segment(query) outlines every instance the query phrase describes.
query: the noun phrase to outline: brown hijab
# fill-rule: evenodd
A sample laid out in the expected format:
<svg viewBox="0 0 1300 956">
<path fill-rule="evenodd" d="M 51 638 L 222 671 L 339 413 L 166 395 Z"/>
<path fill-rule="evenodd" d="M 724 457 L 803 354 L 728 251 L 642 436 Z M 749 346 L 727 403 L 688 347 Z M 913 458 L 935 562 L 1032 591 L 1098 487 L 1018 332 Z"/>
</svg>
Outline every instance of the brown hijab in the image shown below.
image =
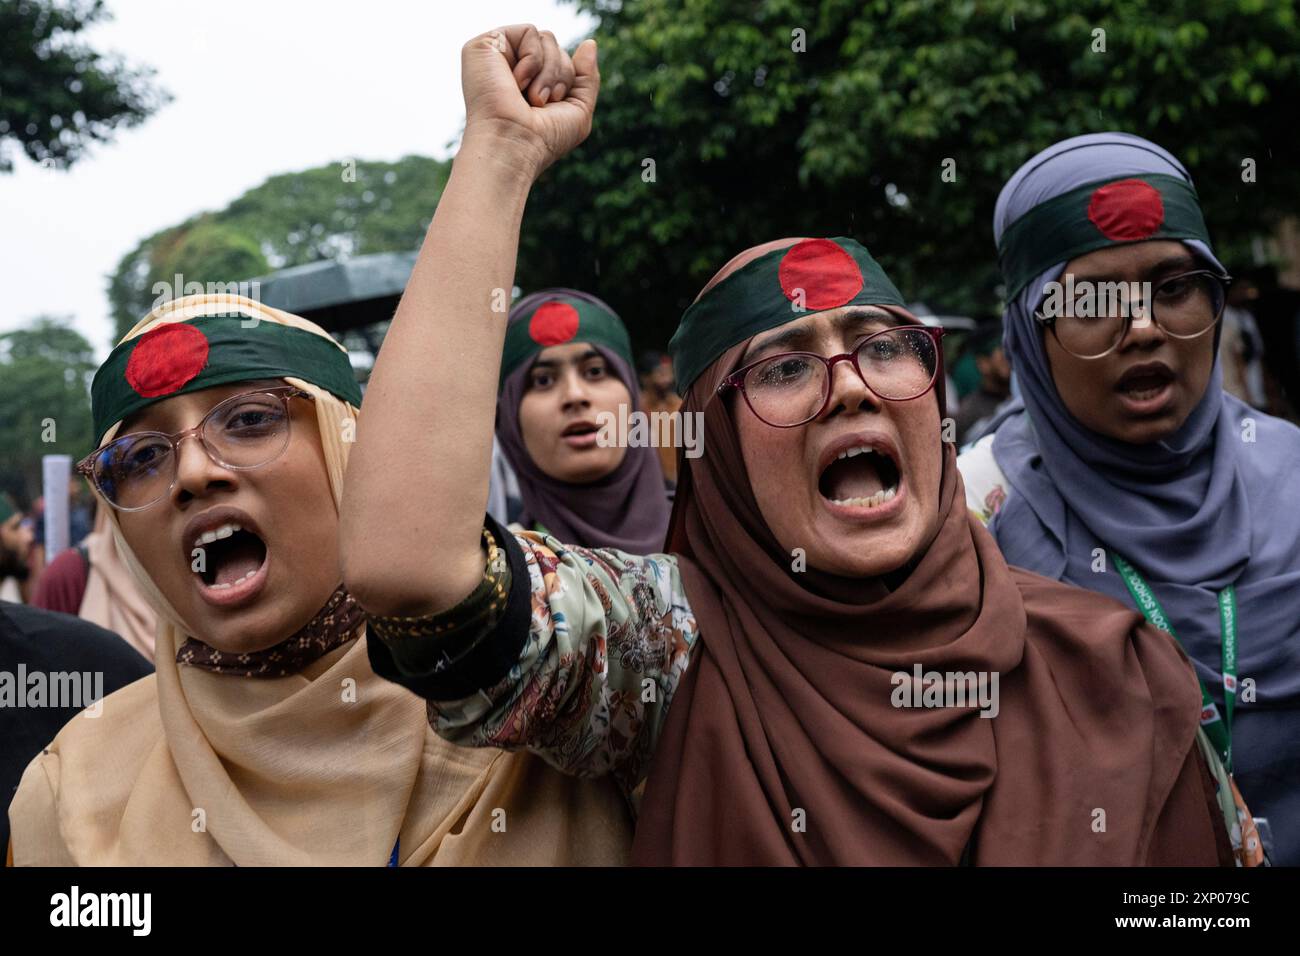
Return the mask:
<svg viewBox="0 0 1300 956">
<path fill-rule="evenodd" d="M 683 469 L 669 535 L 702 636 L 690 668 L 677 692 L 651 770 L 633 850 L 634 863 L 657 865 L 853 864 L 1105 865 L 1231 863 L 1231 850 L 1213 799 L 1213 785 L 1196 746 L 1200 696 L 1191 666 L 1173 641 L 1115 601 L 1007 566 L 993 540 L 967 512 L 953 447 L 945 442 L 938 532 L 911 564 L 885 580 L 844 579 L 812 569 L 797 574 L 763 520 L 752 494 L 728 404 L 713 397 L 723 377 L 736 368 L 746 343 L 729 348 L 688 390 L 684 410 L 705 412 L 706 453 Z M 918 663 L 924 671 L 998 673 L 999 713 L 990 720 L 973 708 L 897 708 L 891 704 L 895 672 L 911 673 Z M 798 241 L 786 240 L 741 254 L 710 285 L 766 250 Z"/>
</svg>

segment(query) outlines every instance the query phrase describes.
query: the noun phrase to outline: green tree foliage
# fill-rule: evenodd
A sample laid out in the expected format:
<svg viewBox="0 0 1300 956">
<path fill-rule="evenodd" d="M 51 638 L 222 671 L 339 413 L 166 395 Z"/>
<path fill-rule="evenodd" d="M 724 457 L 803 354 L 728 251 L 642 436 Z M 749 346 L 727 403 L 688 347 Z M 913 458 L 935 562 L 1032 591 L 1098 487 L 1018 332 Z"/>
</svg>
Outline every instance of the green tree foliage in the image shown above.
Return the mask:
<svg viewBox="0 0 1300 956">
<path fill-rule="evenodd" d="M 101 0 L 0 0 L 0 172 L 12 171 L 11 140 L 34 161 L 67 166 L 78 160 L 92 142 L 110 140 L 116 128 L 136 126 L 170 98 L 150 84 L 151 70 L 129 68 L 116 59 L 99 54 L 78 40 L 78 33 L 109 16 Z"/>
<path fill-rule="evenodd" d="M 664 343 L 697 290 L 733 254 L 751 245 L 782 236 L 852 235 L 869 245 L 907 297 L 969 312 L 990 312 L 999 305 L 991 217 L 1000 187 L 1021 162 L 1055 140 L 1087 132 L 1121 129 L 1151 138 L 1180 156 L 1195 177 L 1219 251 L 1239 254 L 1282 215 L 1300 210 L 1295 104 L 1300 101 L 1300 29 L 1293 0 L 1169 0 L 1160 4 L 1127 0 L 823 0 L 814 4 L 776 0 L 577 0 L 580 8 L 597 16 L 603 84 L 593 135 L 575 154 L 552 167 L 529 200 L 517 282 L 523 288 L 571 284 L 604 296 L 629 320 L 639 344 Z M 1243 160 L 1254 159 L 1256 183 L 1243 182 Z M 948 158 L 956 181 L 941 177 Z"/>
<path fill-rule="evenodd" d="M 93 349 L 88 341 L 71 327 L 68 319 L 39 317 L 26 329 L 0 334 L 0 449 L 5 449 L 0 464 L 0 489 L 17 489 L 20 498 L 30 498 L 41 493 L 41 457 L 46 454 L 69 454 L 77 461 L 91 450 L 92 432 L 88 386 L 95 366 Z"/>
<path fill-rule="evenodd" d="M 178 274 L 183 282 L 239 282 L 284 267 L 373 253 L 410 250 L 419 246 L 446 181 L 450 165 L 427 157 L 409 156 L 393 163 L 363 161 L 334 163 L 297 173 L 277 175 L 239 197 L 223 210 L 200 215 L 148 237 L 122 259 L 110 280 L 109 297 L 119 338 L 150 310 L 159 294 L 154 286 L 161 282 L 174 292 Z"/>
<path fill-rule="evenodd" d="M 817 4 L 775 0 L 575 0 L 598 20 L 603 87 L 595 128 L 587 144 L 550 170 L 534 190 L 525 219 L 517 282 L 524 289 L 570 284 L 604 296 L 627 317 L 639 346 L 663 345 L 696 291 L 721 264 L 746 246 L 781 236 L 848 234 L 865 241 L 908 297 L 945 309 L 985 315 L 1000 305 L 991 223 L 996 194 L 1015 168 L 1036 151 L 1068 135 L 1116 129 L 1145 135 L 1178 154 L 1195 176 L 1217 247 L 1230 261 L 1244 261 L 1251 239 L 1269 233 L 1279 217 L 1300 211 L 1300 178 L 1295 177 L 1300 132 L 1291 115 L 1300 96 L 1300 33 L 1294 0 L 1228 0 L 1214 5 L 1175 0 L 1157 5 L 1135 0 L 821 0 Z M 120 333 L 149 311 L 158 281 L 238 281 L 286 265 L 417 247 L 447 176 L 447 164 L 409 156 L 396 164 L 357 162 L 352 182 L 341 163 L 274 177 L 226 207 L 150 236 L 123 259 L 111 280 L 110 297 Z"/>
</svg>

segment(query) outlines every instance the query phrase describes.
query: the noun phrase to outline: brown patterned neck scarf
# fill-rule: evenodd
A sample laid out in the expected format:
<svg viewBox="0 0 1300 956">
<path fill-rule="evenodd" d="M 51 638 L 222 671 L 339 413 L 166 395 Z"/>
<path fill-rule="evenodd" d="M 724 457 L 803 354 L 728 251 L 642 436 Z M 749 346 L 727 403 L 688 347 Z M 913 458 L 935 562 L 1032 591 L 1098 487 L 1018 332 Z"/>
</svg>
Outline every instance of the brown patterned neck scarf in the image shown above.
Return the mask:
<svg viewBox="0 0 1300 956">
<path fill-rule="evenodd" d="M 237 654 L 220 651 L 192 637 L 188 638 L 177 652 L 177 663 L 232 676 L 275 678 L 294 674 L 332 650 L 355 638 L 364 622 L 364 613 L 341 583 L 317 614 L 303 627 L 289 638 L 269 648 L 254 652 Z"/>
</svg>

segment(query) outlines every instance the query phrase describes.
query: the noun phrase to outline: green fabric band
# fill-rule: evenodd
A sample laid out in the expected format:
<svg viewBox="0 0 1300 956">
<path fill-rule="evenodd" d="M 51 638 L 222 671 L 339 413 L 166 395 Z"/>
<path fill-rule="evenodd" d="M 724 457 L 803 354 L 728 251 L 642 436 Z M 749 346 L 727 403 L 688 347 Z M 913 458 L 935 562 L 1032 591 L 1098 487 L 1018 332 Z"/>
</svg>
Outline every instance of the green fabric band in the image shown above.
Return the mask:
<svg viewBox="0 0 1300 956">
<path fill-rule="evenodd" d="M 346 352 L 330 339 L 301 329 L 264 320 L 250 324 L 249 316 L 234 313 L 163 324 L 116 347 L 95 374 L 91 390 L 92 410 L 97 447 L 111 426 L 145 407 L 172 396 L 235 382 L 270 378 L 296 377 L 315 385 L 356 407 L 361 404 L 361 393 Z"/>
<path fill-rule="evenodd" d="M 539 304 L 530 315 L 511 321 L 506 333 L 499 382 L 499 391 L 513 372 L 536 358 L 545 348 L 577 342 L 599 345 L 609 349 L 633 366 L 631 342 L 626 328 L 616 315 L 589 302 L 568 296 L 558 295 Z"/>
<path fill-rule="evenodd" d="M 1006 286 L 1006 300 L 1014 299 L 1033 279 L 1058 263 L 1065 263 L 1080 255 L 1109 246 L 1154 239 L 1196 239 L 1211 244 L 1194 187 L 1180 177 L 1164 174 L 1144 174 L 1094 181 L 1039 204 L 1011 224 L 1002 235 L 999 245 L 999 264 Z"/>
<path fill-rule="evenodd" d="M 761 255 L 721 281 L 687 309 L 670 344 L 678 390 L 683 393 L 724 351 L 760 333 L 802 317 L 850 305 L 905 305 L 903 298 L 865 247 L 848 237 L 810 239 Z"/>
</svg>

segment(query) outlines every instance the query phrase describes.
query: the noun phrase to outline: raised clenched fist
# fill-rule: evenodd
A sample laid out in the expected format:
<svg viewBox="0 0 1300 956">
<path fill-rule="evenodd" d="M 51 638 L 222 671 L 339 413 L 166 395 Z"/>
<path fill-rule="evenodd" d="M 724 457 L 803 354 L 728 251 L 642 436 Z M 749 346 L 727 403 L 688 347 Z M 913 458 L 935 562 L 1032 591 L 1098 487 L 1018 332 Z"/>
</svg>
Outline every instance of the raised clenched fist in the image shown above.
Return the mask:
<svg viewBox="0 0 1300 956">
<path fill-rule="evenodd" d="M 581 143 L 590 132 L 599 86 L 596 45 L 590 38 L 578 46 L 572 57 L 560 48 L 553 34 L 528 25 L 514 25 L 493 30 L 466 43 L 462 50 L 462 85 L 467 114 L 465 140 L 485 138 L 498 141 L 501 149 L 518 151 L 520 160 L 529 164 L 534 176 Z"/>
</svg>

